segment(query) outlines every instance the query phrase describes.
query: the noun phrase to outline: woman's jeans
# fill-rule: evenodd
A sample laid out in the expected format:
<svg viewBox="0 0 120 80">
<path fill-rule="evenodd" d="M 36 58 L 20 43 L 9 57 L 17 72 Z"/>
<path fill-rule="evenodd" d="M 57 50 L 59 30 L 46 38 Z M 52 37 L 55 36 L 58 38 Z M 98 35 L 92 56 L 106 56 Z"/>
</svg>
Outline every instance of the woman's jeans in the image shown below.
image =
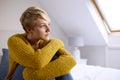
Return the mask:
<svg viewBox="0 0 120 80">
<path fill-rule="evenodd" d="M 72 76 L 70 75 L 72 74 L 68 74 L 58 77 L 51 79 L 52 80 L 73 80 Z"/>
</svg>

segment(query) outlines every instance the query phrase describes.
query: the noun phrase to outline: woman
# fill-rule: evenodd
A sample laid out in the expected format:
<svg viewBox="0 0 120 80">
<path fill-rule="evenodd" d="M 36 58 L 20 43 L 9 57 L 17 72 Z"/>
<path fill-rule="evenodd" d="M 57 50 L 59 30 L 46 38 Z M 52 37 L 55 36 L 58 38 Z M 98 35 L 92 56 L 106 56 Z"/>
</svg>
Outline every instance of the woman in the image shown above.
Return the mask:
<svg viewBox="0 0 120 80">
<path fill-rule="evenodd" d="M 29 7 L 22 15 L 20 19 L 22 25 L 24 30 L 25 30 L 25 33 L 20 34 L 16 34 L 12 36 L 8 39 L 9 59 L 9 70 L 6 80 L 10 80 L 11 79 L 13 74 L 15 71 L 15 70 L 19 64 L 24 66 L 23 75 L 24 80 L 50 80 L 54 78 L 54 79 L 59 80 L 72 80 L 72 78 L 70 74 L 69 74 L 71 69 L 75 66 L 76 63 L 74 59 L 69 52 L 64 49 L 64 45 L 62 41 L 58 39 L 51 39 L 49 38 L 50 30 L 50 19 L 45 11 L 37 7 Z M 54 57 L 57 56 L 57 58 Z"/>
</svg>

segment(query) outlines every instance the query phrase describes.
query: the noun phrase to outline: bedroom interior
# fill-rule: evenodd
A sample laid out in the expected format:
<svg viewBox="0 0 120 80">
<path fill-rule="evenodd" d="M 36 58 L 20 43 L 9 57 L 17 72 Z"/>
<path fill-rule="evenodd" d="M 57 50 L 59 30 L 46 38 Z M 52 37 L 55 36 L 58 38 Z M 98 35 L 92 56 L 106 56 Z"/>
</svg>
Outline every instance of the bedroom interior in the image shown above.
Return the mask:
<svg viewBox="0 0 120 80">
<path fill-rule="evenodd" d="M 74 53 L 77 58 L 75 59 L 79 62 L 71 72 L 73 76 L 74 80 L 120 80 L 120 62 L 119 64 L 120 58 L 120 38 L 119 34 L 108 34 L 96 11 L 93 7 L 92 0 L 14 0 L 10 1 L 6 0 L 1 0 L 0 5 L 0 32 L 0 59 L 0 80 L 3 78 L 1 76 L 5 76 L 6 75 L 2 73 L 1 69 L 3 68 L 2 66 L 6 67 L 7 61 L 6 64 L 2 63 L 3 57 L 4 53 L 9 53 L 6 51 L 7 47 L 7 40 L 9 36 L 16 33 L 20 33 L 24 32 L 21 25 L 19 21 L 19 18 L 21 14 L 27 7 L 32 6 L 38 6 L 46 10 L 48 13 L 52 21 L 51 26 L 52 31 L 51 36 L 63 40 L 66 49 L 72 53 L 70 54 Z M 76 49 L 78 50 L 74 51 L 73 51 L 73 45 L 75 46 L 79 46 L 79 51 L 77 47 Z M 76 42 L 77 41 L 77 37 L 81 37 L 80 42 Z M 71 40 L 76 40 L 75 43 L 73 42 L 69 43 L 70 39 Z M 1 65 L 1 64 L 5 64 L 3 65 Z"/>
</svg>

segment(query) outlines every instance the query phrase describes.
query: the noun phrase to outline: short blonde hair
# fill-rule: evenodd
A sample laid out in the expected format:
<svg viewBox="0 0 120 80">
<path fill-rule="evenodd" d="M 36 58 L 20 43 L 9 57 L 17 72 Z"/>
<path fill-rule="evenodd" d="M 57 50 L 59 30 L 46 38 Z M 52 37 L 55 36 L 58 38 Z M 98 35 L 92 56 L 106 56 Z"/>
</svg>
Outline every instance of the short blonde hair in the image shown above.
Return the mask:
<svg viewBox="0 0 120 80">
<path fill-rule="evenodd" d="M 46 20 L 49 22 L 50 22 L 50 19 L 48 15 L 44 10 L 39 8 L 40 7 L 30 7 L 24 11 L 20 18 L 20 21 L 22 25 L 24 30 L 26 31 L 26 28 L 31 27 L 29 28 L 33 28 L 35 24 L 35 21 L 39 18 Z"/>
</svg>

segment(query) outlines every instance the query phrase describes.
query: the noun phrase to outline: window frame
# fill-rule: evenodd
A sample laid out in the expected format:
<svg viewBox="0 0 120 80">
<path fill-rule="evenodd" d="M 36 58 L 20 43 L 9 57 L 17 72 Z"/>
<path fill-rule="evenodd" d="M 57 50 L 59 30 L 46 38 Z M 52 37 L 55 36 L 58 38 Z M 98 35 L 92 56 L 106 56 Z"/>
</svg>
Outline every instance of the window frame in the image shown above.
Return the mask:
<svg viewBox="0 0 120 80">
<path fill-rule="evenodd" d="M 98 5 L 97 4 L 96 0 L 91 0 L 91 1 L 93 5 L 97 11 L 105 27 L 108 33 L 119 32 L 120 32 L 120 30 L 112 30 L 109 25 L 109 24 L 103 15 Z"/>
</svg>

